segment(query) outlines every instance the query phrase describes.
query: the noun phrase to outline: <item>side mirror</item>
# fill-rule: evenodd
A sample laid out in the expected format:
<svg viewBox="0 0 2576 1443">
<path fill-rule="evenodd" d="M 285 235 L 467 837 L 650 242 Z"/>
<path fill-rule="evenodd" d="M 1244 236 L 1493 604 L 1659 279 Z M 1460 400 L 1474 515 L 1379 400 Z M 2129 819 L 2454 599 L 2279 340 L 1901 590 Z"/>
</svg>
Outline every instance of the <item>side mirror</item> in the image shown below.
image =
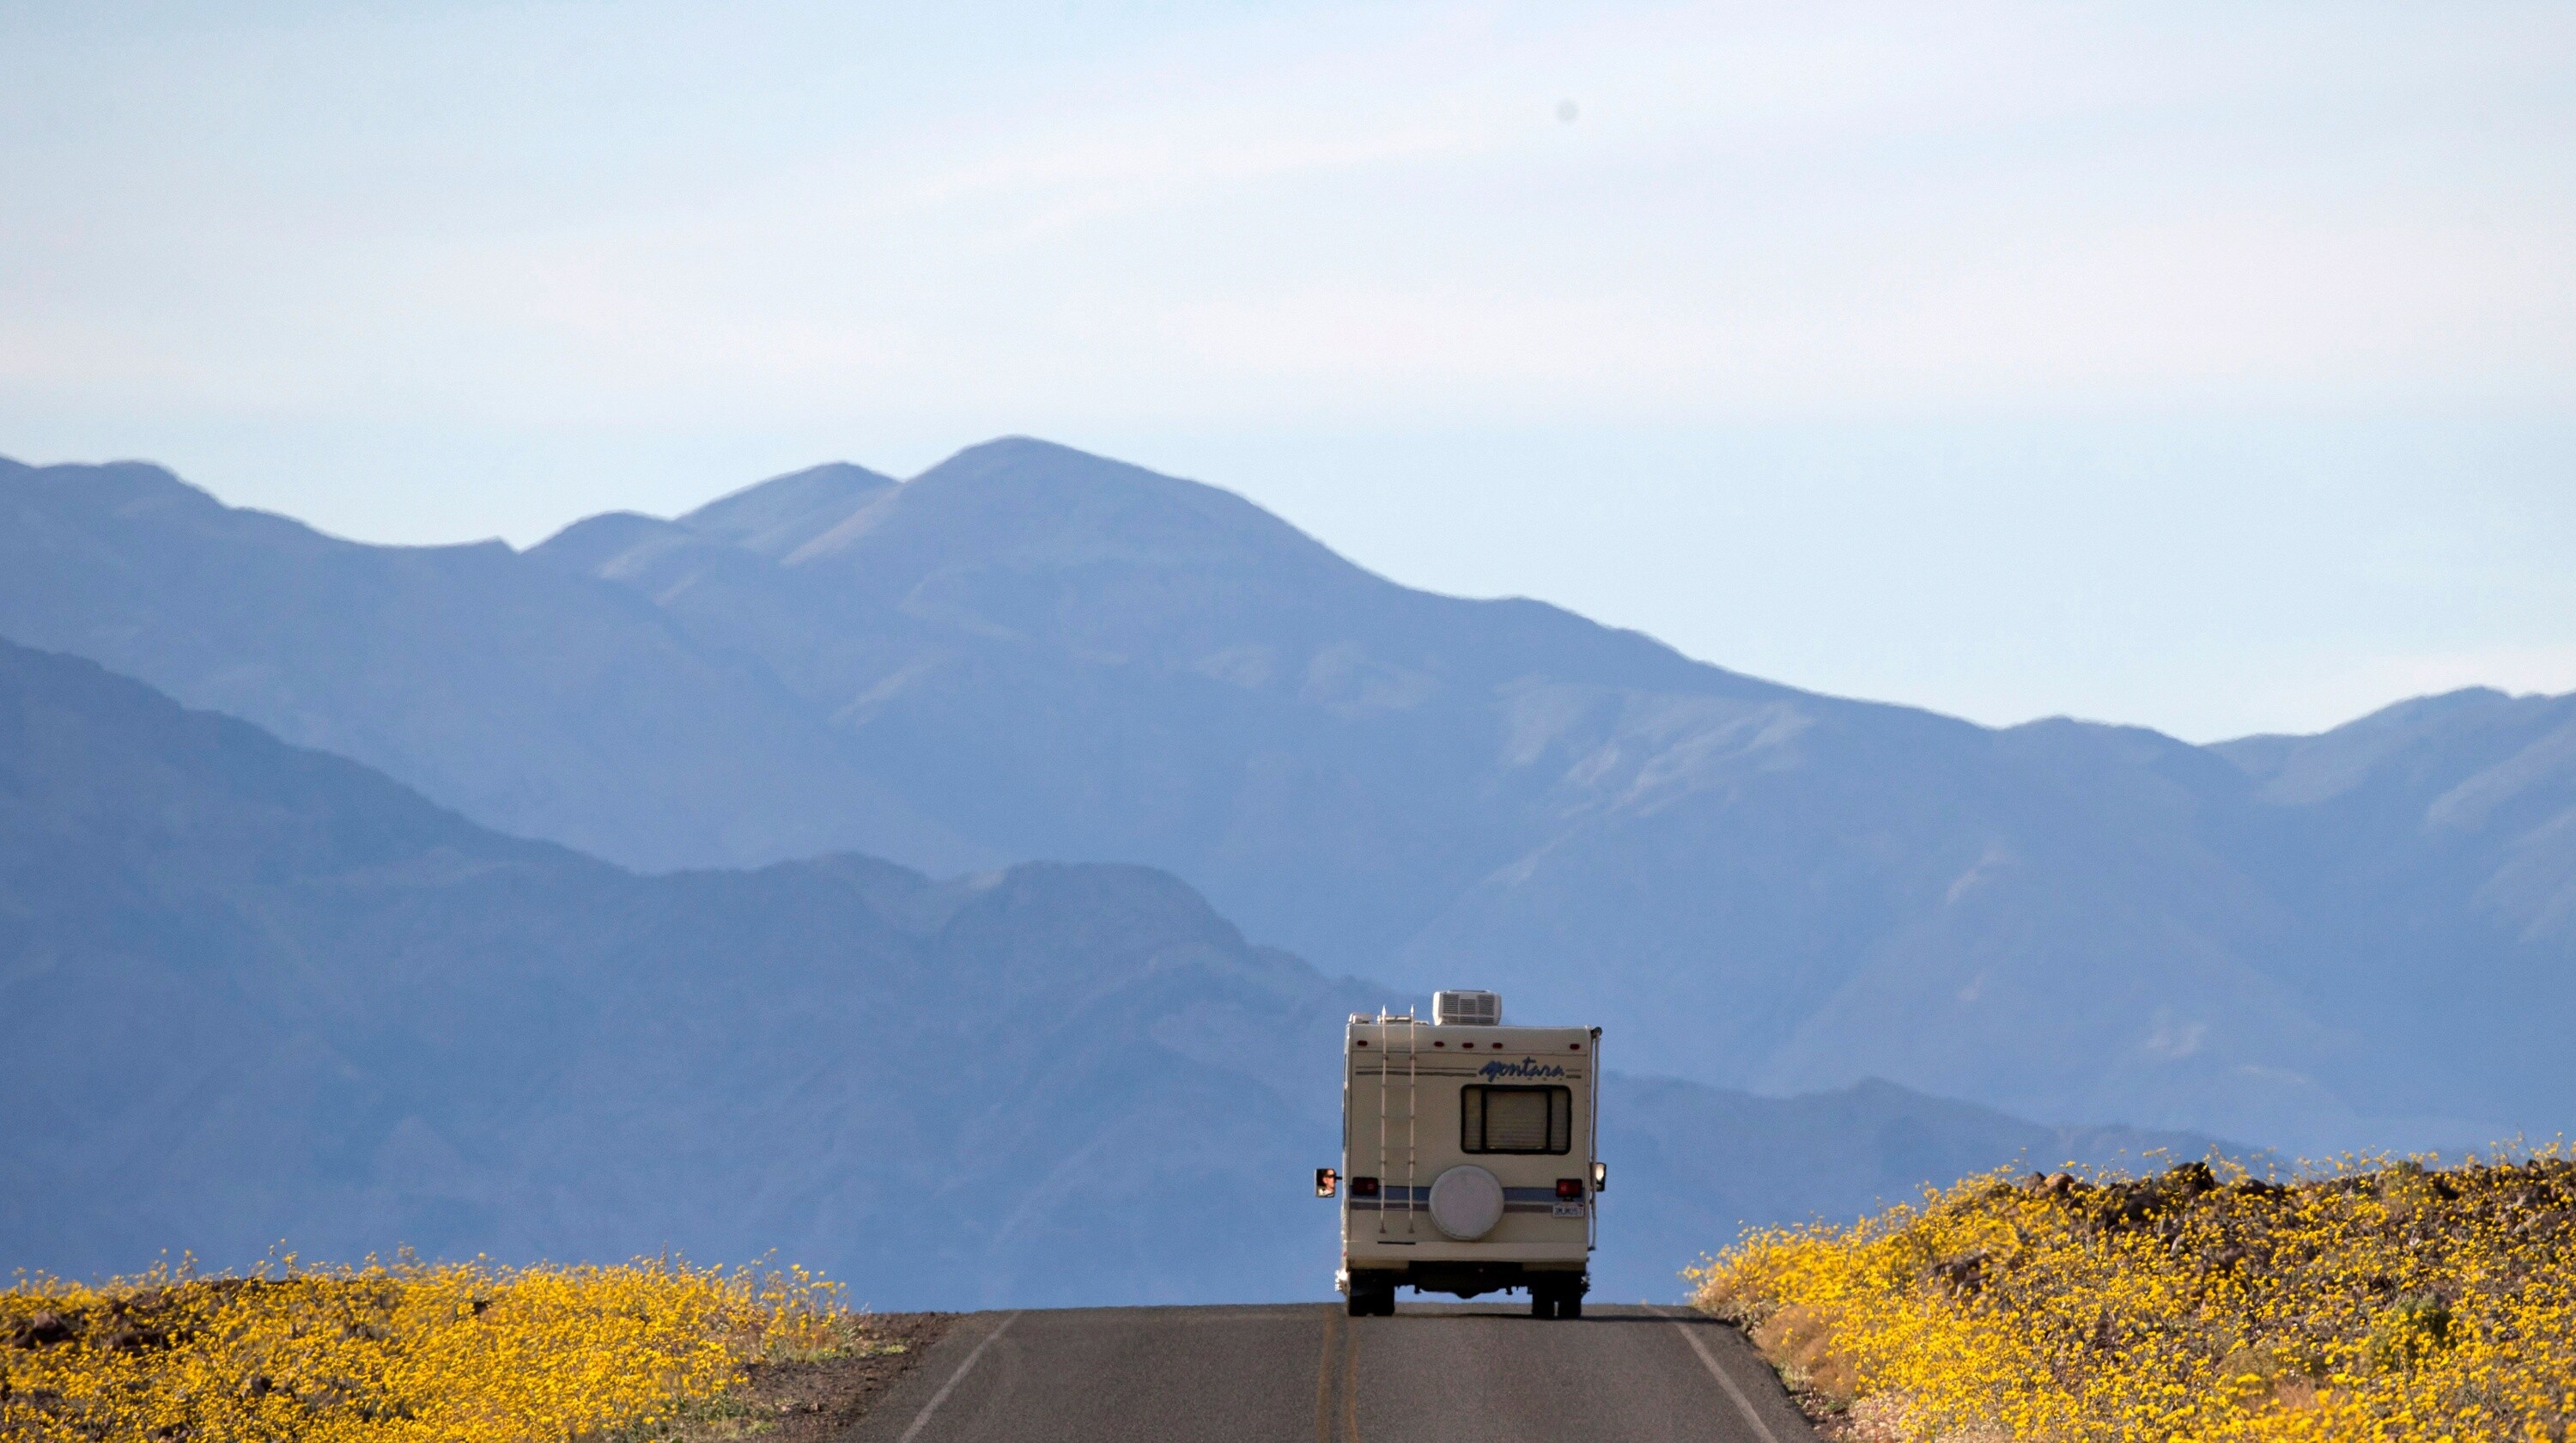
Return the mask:
<svg viewBox="0 0 2576 1443">
<path fill-rule="evenodd" d="M 1315 1176 L 1316 1196 L 1320 1198 L 1330 1198 L 1335 1196 L 1338 1190 L 1339 1176 L 1336 1169 L 1327 1167 L 1317 1169 Z"/>
<path fill-rule="evenodd" d="M 1592 1191 L 1597 1194 L 1606 1190 L 1606 1164 L 1596 1161 L 1591 1164 L 1591 1175 Z"/>
</svg>

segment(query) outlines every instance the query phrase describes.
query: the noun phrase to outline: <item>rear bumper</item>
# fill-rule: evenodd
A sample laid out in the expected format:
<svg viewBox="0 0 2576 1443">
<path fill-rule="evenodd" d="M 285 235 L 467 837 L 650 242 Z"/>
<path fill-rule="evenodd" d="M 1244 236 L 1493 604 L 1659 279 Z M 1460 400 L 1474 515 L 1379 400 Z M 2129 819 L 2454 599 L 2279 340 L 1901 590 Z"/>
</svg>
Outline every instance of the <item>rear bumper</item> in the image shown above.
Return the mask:
<svg viewBox="0 0 2576 1443">
<path fill-rule="evenodd" d="M 1390 1291 L 1404 1287 L 1471 1298 L 1487 1293 L 1526 1289 L 1581 1296 L 1588 1291 L 1588 1269 L 1583 1260 L 1521 1261 L 1485 1259 L 1427 1259 L 1382 1264 L 1353 1257 L 1336 1278 L 1336 1290 L 1348 1294 L 1355 1288 Z"/>
</svg>

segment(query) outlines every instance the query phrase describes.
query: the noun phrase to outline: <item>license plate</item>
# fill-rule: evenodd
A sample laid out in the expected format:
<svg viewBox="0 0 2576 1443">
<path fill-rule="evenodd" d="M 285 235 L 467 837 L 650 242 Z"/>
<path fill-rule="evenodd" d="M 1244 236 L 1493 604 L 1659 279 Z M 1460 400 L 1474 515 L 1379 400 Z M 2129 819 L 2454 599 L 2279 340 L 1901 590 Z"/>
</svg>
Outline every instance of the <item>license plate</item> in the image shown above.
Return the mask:
<svg viewBox="0 0 2576 1443">
<path fill-rule="evenodd" d="M 1585 1215 L 1585 1204 L 1578 1200 L 1570 1201 L 1560 1200 L 1553 1203 L 1552 1216 L 1560 1218 L 1579 1218 Z"/>
</svg>

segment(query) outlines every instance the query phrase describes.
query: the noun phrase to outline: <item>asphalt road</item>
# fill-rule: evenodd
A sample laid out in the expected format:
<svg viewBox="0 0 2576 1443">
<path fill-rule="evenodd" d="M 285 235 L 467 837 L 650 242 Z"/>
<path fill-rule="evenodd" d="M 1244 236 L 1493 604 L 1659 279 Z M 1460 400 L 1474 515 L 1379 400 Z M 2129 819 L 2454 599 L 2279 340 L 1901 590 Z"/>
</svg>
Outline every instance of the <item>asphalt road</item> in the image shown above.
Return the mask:
<svg viewBox="0 0 2576 1443">
<path fill-rule="evenodd" d="M 1224 1440 L 1228 1443 L 1512 1443 L 1622 1443 L 1626 1440 L 1806 1443 L 1814 1436 L 1768 1369 L 1734 1329 L 1680 1310 L 1588 1305 L 1582 1320 L 1546 1321 L 1528 1318 L 1525 1306 L 1402 1304 L 1394 1317 L 1349 1319 L 1338 1301 L 1328 1305 L 1094 1309 L 975 1314 L 964 1319 L 845 1436 L 846 1443 L 1112 1443 Z"/>
</svg>

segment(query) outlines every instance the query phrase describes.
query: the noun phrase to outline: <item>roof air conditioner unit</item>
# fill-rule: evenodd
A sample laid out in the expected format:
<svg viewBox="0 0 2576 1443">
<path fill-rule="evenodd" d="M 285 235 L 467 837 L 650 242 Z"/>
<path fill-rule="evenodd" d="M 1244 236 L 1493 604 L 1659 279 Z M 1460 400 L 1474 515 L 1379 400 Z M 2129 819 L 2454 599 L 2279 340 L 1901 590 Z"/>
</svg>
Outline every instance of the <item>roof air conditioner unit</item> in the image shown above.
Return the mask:
<svg viewBox="0 0 2576 1443">
<path fill-rule="evenodd" d="M 1434 1026 L 1498 1026 L 1501 1022 L 1501 1003 L 1498 993 L 1478 990 L 1447 990 L 1435 992 L 1433 1000 Z"/>
</svg>

